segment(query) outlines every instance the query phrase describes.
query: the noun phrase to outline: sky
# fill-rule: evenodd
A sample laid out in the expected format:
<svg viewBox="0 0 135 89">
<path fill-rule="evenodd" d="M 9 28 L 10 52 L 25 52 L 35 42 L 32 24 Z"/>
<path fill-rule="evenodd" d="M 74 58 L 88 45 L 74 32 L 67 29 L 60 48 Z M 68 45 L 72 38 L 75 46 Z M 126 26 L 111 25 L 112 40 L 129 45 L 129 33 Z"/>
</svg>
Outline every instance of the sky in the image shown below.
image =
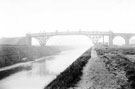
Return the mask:
<svg viewBox="0 0 135 89">
<path fill-rule="evenodd" d="M 114 32 L 135 33 L 135 0 L 0 0 L 0 38 L 3 37 L 12 37 L 25 36 L 27 32 L 28 33 L 44 32 L 57 31 L 55 30 L 62 31 L 76 31 L 82 29 L 80 30 L 99 31 L 108 31 L 112 30 Z"/>
</svg>

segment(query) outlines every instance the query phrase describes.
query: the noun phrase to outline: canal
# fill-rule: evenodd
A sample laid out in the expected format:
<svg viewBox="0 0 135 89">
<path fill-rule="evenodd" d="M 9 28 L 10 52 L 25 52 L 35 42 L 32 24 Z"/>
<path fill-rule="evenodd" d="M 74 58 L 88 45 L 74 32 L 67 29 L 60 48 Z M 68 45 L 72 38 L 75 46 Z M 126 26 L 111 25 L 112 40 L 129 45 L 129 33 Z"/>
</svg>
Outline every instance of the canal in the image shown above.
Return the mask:
<svg viewBox="0 0 135 89">
<path fill-rule="evenodd" d="M 88 46 L 79 46 L 72 50 L 64 51 L 56 55 L 50 56 L 48 56 L 44 58 L 39 59 L 36 61 L 30 63 L 26 65 L 23 66 L 26 66 L 31 65 L 32 67 L 32 69 L 30 70 L 21 71 L 17 73 L 13 74 L 8 77 L 4 78 L 5 79 L 0 80 L 0 89 L 42 89 L 50 82 L 57 77 L 57 75 L 61 73 L 63 71 L 80 56 L 89 48 L 91 47 L 90 45 Z"/>
</svg>

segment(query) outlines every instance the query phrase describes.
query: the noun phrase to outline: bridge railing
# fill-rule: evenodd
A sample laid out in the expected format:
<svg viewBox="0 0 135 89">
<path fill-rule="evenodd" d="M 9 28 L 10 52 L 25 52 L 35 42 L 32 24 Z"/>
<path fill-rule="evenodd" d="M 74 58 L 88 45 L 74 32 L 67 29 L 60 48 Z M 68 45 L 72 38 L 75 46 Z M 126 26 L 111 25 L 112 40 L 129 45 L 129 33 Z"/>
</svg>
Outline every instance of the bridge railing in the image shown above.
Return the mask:
<svg viewBox="0 0 135 89">
<path fill-rule="evenodd" d="M 51 32 L 37 33 L 31 33 L 27 35 L 34 37 L 40 36 L 51 35 L 79 35 L 83 34 L 86 35 L 84 34 L 89 35 L 93 35 L 91 34 L 95 35 L 93 34 L 97 35 L 104 34 L 105 35 L 109 35 L 111 33 L 107 32 L 93 31 L 62 31 L 64 32 L 60 31 L 54 31 L 56 32 Z"/>
</svg>

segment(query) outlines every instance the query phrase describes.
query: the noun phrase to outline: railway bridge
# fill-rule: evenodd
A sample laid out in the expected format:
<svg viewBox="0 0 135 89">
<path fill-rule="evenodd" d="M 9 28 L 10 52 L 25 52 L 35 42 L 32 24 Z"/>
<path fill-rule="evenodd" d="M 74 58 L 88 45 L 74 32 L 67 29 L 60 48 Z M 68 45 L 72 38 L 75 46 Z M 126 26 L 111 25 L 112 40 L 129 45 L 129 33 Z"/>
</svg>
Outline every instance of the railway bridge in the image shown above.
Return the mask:
<svg viewBox="0 0 135 89">
<path fill-rule="evenodd" d="M 85 35 L 89 37 L 93 43 L 94 44 L 98 44 L 100 39 L 102 38 L 103 40 L 102 39 L 102 44 L 105 44 L 105 39 L 104 39 L 106 35 L 108 38 L 108 42 L 107 44 L 111 46 L 112 44 L 113 46 L 113 39 L 117 36 L 121 36 L 125 41 L 125 45 L 128 46 L 129 44 L 130 37 L 131 39 L 134 35 L 135 37 L 135 33 L 114 33 L 111 31 L 104 32 L 100 31 L 73 31 L 61 32 L 55 31 L 57 32 L 52 32 L 36 33 L 32 33 L 26 34 L 26 44 L 30 46 L 32 45 L 32 38 L 36 38 L 39 42 L 41 46 L 45 46 L 48 40 L 49 39 L 54 36 L 59 35 Z"/>
</svg>

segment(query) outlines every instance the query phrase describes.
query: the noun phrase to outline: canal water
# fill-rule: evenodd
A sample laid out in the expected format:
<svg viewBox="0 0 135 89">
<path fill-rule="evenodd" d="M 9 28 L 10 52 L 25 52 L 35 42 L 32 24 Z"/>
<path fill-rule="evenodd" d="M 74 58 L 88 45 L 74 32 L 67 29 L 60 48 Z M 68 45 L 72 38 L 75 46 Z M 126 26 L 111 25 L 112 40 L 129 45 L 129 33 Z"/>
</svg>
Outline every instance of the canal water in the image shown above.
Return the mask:
<svg viewBox="0 0 135 89">
<path fill-rule="evenodd" d="M 72 63 L 82 54 L 89 48 L 92 46 L 78 46 L 78 47 L 72 50 L 64 51 L 56 55 L 50 56 L 48 56 L 44 58 L 42 58 L 37 61 L 30 63 L 28 64 L 32 66 L 32 68 L 31 70 L 23 71 L 10 75 L 12 76 L 7 77 L 4 79 L 0 80 L 0 89 L 42 89 L 54 79 L 56 78 L 58 74 L 59 74 L 63 71 Z"/>
</svg>

